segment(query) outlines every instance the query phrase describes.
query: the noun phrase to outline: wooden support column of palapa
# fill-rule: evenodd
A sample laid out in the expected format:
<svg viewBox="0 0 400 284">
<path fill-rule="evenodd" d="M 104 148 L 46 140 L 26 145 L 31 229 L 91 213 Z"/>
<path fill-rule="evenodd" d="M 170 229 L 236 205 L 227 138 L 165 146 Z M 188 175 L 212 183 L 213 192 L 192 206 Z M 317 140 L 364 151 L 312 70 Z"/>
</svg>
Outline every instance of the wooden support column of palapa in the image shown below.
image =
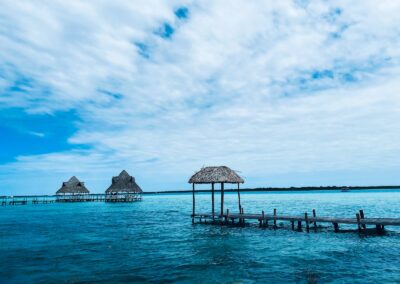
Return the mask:
<svg viewBox="0 0 400 284">
<path fill-rule="evenodd" d="M 224 208 L 224 184 L 225 183 L 221 182 L 221 219 L 223 218 Z"/>
<path fill-rule="evenodd" d="M 239 212 L 241 211 L 241 206 L 240 191 L 240 183 L 237 184 L 238 198 Z"/>
<path fill-rule="evenodd" d="M 192 223 L 194 223 L 195 207 L 195 183 L 193 183 L 192 186 L 193 191 L 192 196 L 192 201 L 193 205 L 192 208 Z"/>
<path fill-rule="evenodd" d="M 214 222 L 215 216 L 214 218 L 215 214 L 214 199 L 214 191 L 215 191 L 214 187 L 215 183 L 213 181 L 212 184 L 212 218 Z"/>
</svg>

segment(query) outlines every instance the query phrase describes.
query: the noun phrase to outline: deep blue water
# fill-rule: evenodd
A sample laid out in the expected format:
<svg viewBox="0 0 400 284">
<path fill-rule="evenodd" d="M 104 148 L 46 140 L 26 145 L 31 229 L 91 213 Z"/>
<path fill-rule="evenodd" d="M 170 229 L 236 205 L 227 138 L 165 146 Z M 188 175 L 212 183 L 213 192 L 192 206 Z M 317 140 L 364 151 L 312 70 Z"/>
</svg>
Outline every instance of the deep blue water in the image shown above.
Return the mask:
<svg viewBox="0 0 400 284">
<path fill-rule="evenodd" d="M 256 225 L 245 228 L 191 224 L 191 194 L 171 194 L 167 195 L 145 195 L 143 201 L 131 204 L 86 203 L 66 204 L 46 204 L 0 207 L 0 283 L 38 283 L 97 282 L 231 283 L 304 283 L 316 279 L 320 283 L 400 283 L 400 230 L 388 227 L 389 231 L 386 235 L 361 237 L 356 232 L 333 233 L 332 229 L 309 233 L 292 231 L 288 229 L 260 229 Z M 242 204 L 246 212 L 271 212 L 275 207 L 281 213 L 302 214 L 315 208 L 318 215 L 353 217 L 358 209 L 364 209 L 366 217 L 400 217 L 400 190 L 384 191 L 333 192 L 273 193 L 242 193 Z M 210 211 L 210 194 L 197 194 L 198 211 Z M 226 194 L 226 207 L 233 212 L 237 207 L 235 194 Z"/>
</svg>

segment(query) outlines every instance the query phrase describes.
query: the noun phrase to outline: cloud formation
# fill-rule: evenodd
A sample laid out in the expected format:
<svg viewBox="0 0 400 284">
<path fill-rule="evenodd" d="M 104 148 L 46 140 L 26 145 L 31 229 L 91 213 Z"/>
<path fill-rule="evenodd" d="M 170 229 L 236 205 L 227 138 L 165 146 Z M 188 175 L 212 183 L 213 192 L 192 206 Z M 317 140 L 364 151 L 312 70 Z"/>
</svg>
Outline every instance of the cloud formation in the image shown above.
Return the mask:
<svg viewBox="0 0 400 284">
<path fill-rule="evenodd" d="M 78 128 L 67 140 L 73 149 L 36 155 L 17 156 L 14 161 L 1 165 L 1 180 L 9 182 L 20 174 L 47 175 L 66 179 L 71 173 L 91 179 L 101 192 L 101 186 L 109 182 L 107 175 L 115 175 L 121 168 L 127 168 L 144 184 L 143 189 L 184 188 L 187 178 L 202 165 L 227 165 L 240 171 L 247 179 L 249 186 L 274 185 L 291 186 L 305 183 L 297 174 L 304 174 L 313 185 L 332 183 L 319 174 L 327 171 L 338 178 L 342 171 L 376 172 L 376 178 L 369 181 L 376 184 L 395 183 L 383 173 L 400 169 L 400 129 L 398 122 L 400 118 L 400 30 L 397 19 L 400 9 L 400 4 L 395 1 L 285 1 L 119 1 L 114 2 L 46 1 L 39 3 L 0 1 L 0 109 L 23 109 L 26 116 L 44 115 L 57 117 L 58 113 L 75 111 L 77 120 L 69 122 Z M 42 177 L 47 192 L 53 192 L 54 179 L 46 183 Z M 349 184 L 364 183 L 361 177 L 347 180 Z M 296 179 L 282 179 L 282 175 L 296 175 Z"/>
</svg>

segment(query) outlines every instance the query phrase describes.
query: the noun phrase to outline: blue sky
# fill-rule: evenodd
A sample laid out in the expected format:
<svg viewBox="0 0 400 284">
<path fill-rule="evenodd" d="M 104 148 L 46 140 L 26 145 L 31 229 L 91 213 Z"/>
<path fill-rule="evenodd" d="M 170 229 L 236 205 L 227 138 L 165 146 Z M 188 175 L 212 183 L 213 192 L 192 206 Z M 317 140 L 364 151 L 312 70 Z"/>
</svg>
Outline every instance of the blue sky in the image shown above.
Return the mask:
<svg viewBox="0 0 400 284">
<path fill-rule="evenodd" d="M 124 169 L 133 174 L 144 190 L 163 190 L 190 189 L 187 180 L 197 170 L 206 165 L 226 165 L 240 172 L 249 187 L 271 186 L 380 185 L 400 184 L 400 30 L 398 22 L 400 3 L 388 0 L 342 1 L 309 0 L 255 1 L 123 1 L 68 1 L 14 2 L 0 1 L 0 194 L 50 194 L 55 192 L 63 181 L 74 175 L 85 181 L 92 192 L 103 192 L 110 182 L 111 177 Z"/>
</svg>

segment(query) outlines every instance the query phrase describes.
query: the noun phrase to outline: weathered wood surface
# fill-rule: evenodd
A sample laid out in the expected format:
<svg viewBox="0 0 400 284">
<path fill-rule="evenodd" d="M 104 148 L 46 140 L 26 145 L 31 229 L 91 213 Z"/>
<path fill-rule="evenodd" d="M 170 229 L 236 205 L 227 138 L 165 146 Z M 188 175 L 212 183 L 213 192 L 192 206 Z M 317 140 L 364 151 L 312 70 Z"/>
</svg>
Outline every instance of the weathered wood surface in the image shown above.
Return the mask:
<svg viewBox="0 0 400 284">
<path fill-rule="evenodd" d="M 324 223 L 350 224 L 359 224 L 369 225 L 400 226 L 400 218 L 364 218 L 359 221 L 355 218 L 324 217 L 315 217 L 307 216 L 307 220 L 310 224 L 315 222 Z M 228 217 L 225 213 L 221 219 L 229 218 L 230 219 L 247 219 L 251 220 L 274 221 L 274 220 L 281 221 L 298 221 L 305 222 L 306 220 L 305 215 L 293 216 L 286 215 L 250 214 L 248 213 L 246 214 L 230 213 Z M 194 217 L 206 219 L 207 218 L 212 218 L 212 214 L 195 214 Z M 214 216 L 220 218 L 222 215 Z"/>
</svg>

